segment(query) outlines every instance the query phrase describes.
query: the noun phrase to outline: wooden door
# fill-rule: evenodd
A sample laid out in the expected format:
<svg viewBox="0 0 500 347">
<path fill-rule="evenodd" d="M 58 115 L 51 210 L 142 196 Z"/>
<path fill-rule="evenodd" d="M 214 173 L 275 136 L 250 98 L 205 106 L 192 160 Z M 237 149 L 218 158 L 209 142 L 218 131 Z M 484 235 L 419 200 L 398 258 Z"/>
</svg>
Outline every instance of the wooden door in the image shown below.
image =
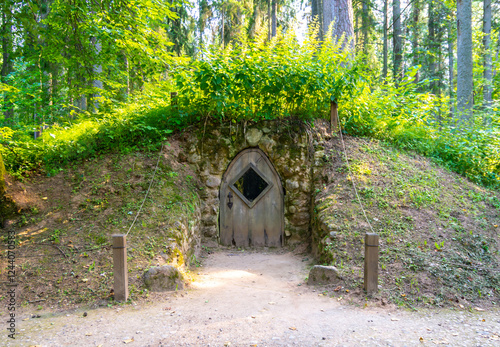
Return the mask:
<svg viewBox="0 0 500 347">
<path fill-rule="evenodd" d="M 267 157 L 260 149 L 253 148 L 242 151 L 233 159 L 223 177 L 220 190 L 220 243 L 224 245 L 234 245 L 238 247 L 261 246 L 281 247 L 283 243 L 284 216 L 283 201 L 283 192 L 281 182 L 273 166 Z"/>
</svg>

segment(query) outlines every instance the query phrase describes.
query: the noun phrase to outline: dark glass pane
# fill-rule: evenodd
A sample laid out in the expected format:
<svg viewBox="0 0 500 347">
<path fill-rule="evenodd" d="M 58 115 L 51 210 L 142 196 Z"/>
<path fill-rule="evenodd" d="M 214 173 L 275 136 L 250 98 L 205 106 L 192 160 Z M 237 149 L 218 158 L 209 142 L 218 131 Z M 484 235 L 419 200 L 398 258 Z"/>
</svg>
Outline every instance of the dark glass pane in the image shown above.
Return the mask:
<svg viewBox="0 0 500 347">
<path fill-rule="evenodd" d="M 268 184 L 253 168 L 249 168 L 233 185 L 245 196 L 245 198 L 251 202 L 261 194 L 266 188 Z"/>
</svg>

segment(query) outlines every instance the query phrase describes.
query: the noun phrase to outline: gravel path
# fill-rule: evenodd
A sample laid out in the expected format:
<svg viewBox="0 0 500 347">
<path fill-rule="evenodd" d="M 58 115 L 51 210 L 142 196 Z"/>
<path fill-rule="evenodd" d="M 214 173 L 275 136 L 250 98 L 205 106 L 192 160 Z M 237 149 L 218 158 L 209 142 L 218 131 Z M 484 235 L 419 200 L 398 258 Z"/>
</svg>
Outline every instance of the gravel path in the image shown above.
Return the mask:
<svg viewBox="0 0 500 347">
<path fill-rule="evenodd" d="M 13 346 L 257 346 L 500 346 L 500 313 L 499 309 L 486 311 L 450 310 L 421 310 L 414 312 L 386 307 L 371 306 L 360 308 L 344 304 L 337 299 L 324 296 L 313 288 L 302 284 L 307 274 L 307 264 L 299 257 L 290 253 L 231 253 L 227 251 L 212 253 L 199 270 L 199 274 L 189 289 L 181 292 L 152 295 L 152 303 L 89 310 L 85 318 L 81 310 L 59 313 L 43 312 L 40 318 L 30 318 L 33 312 L 23 312 L 17 325 L 18 333 L 15 340 L 1 338 L 1 345 Z"/>
</svg>

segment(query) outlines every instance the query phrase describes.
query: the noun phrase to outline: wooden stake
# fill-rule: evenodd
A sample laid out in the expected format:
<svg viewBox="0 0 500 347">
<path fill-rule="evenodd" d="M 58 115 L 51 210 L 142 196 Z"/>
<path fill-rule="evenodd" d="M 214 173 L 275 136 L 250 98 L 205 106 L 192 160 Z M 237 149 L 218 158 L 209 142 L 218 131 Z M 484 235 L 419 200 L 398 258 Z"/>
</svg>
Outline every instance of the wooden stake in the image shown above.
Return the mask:
<svg viewBox="0 0 500 347">
<path fill-rule="evenodd" d="M 332 101 L 331 102 L 330 116 L 331 130 L 332 134 L 336 133 L 338 130 L 338 106 L 336 102 Z"/>
<path fill-rule="evenodd" d="M 375 233 L 366 233 L 365 238 L 365 253 L 364 276 L 364 288 L 366 292 L 370 295 L 378 291 L 378 271 L 379 249 L 379 235 Z"/>
<path fill-rule="evenodd" d="M 127 301 L 129 293 L 128 288 L 128 279 L 127 258 L 126 239 L 126 235 L 120 234 L 112 235 L 113 241 L 113 254 L 114 276 L 114 299 L 117 301 Z"/>
</svg>

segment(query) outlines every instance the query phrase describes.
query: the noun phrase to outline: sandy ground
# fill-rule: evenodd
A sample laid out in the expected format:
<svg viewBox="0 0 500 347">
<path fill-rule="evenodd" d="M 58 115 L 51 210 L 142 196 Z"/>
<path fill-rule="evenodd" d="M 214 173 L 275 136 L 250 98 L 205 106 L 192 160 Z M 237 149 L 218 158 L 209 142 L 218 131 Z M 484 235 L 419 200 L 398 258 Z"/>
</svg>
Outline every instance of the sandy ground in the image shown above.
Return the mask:
<svg viewBox="0 0 500 347">
<path fill-rule="evenodd" d="M 422 310 L 415 312 L 370 304 L 364 308 L 344 303 L 335 298 L 323 296 L 320 289 L 305 285 L 308 263 L 303 261 L 303 257 L 284 252 L 239 252 L 221 251 L 210 255 L 202 267 L 198 268 L 199 274 L 188 290 L 152 296 L 153 303 L 87 310 L 87 316 L 83 318 L 83 310 L 55 313 L 45 312 L 38 318 L 30 318 L 33 312 L 23 312 L 17 325 L 18 333 L 15 340 L 8 339 L 4 328 L 0 341 L 0 345 L 13 346 L 237 346 L 432 346 L 436 345 L 461 346 L 500 346 L 500 313 L 499 309 L 484 311 Z"/>
</svg>

